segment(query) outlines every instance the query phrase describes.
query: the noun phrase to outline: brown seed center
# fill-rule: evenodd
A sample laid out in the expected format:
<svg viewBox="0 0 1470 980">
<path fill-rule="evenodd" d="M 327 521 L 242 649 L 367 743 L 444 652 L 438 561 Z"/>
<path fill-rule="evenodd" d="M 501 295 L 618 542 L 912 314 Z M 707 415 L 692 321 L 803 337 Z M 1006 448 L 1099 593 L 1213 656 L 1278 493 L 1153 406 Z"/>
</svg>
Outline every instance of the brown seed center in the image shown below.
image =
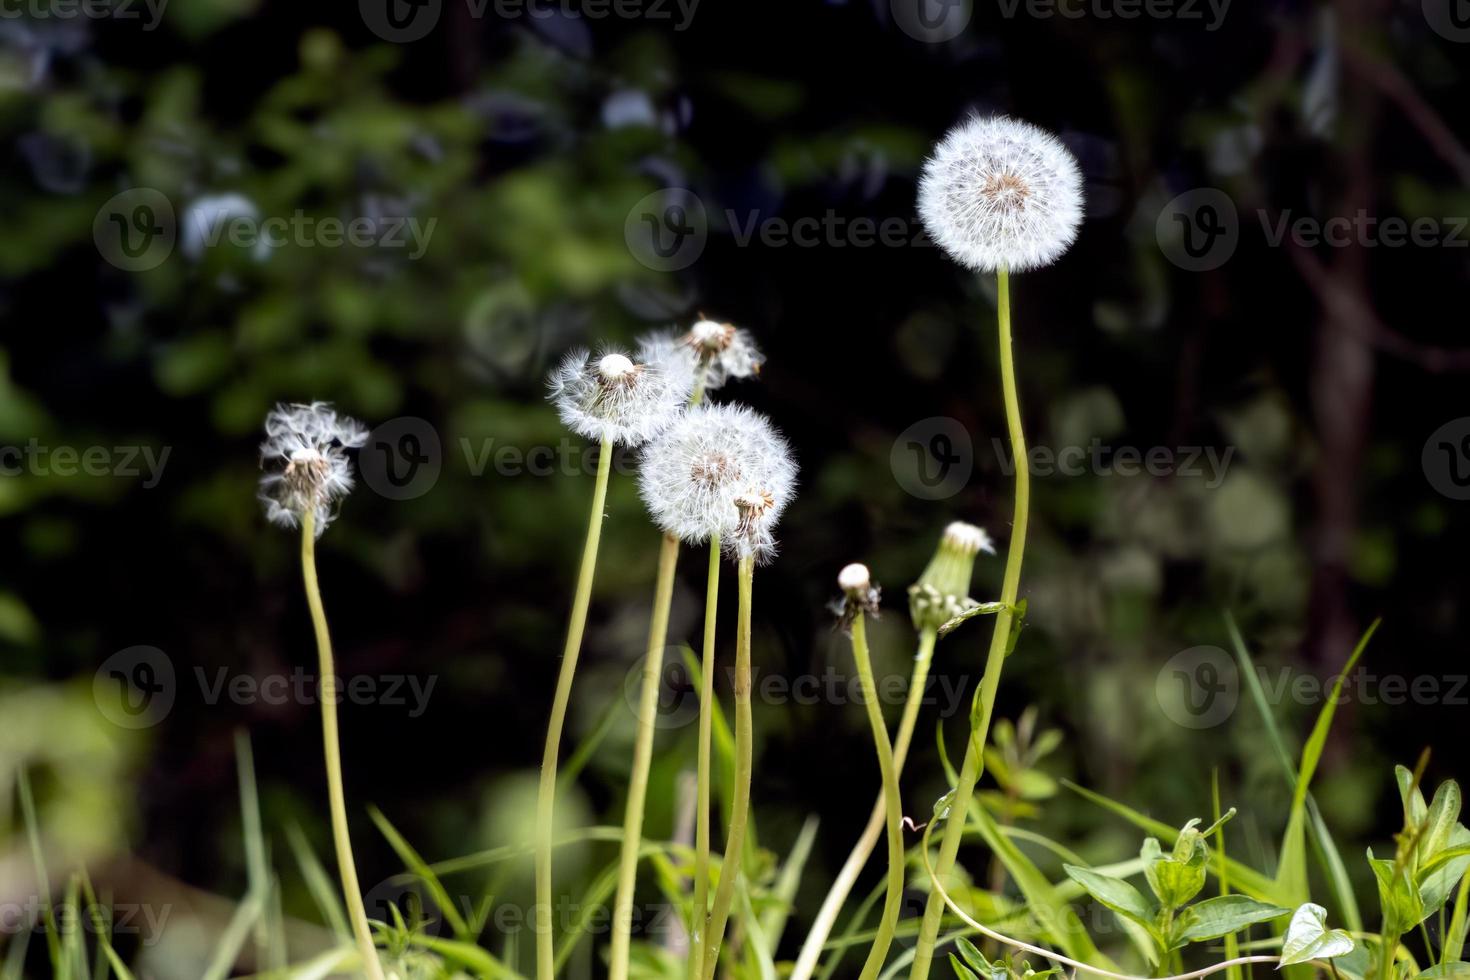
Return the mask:
<svg viewBox="0 0 1470 980">
<path fill-rule="evenodd" d="M 1024 210 L 1027 200 L 1031 194 L 1029 186 L 1017 175 L 1010 173 L 988 175 L 982 188 L 982 194 L 992 202 L 996 207 L 1013 212 Z"/>
</svg>

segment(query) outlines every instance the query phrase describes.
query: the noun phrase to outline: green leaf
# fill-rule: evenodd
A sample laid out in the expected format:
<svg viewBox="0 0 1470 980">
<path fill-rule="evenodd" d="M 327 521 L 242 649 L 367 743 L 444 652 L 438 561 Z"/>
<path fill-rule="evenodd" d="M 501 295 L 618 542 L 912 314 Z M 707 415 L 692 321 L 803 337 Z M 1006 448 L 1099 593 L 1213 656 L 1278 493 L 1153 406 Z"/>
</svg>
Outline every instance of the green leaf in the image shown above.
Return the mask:
<svg viewBox="0 0 1470 980">
<path fill-rule="evenodd" d="M 956 976 L 961 980 L 980 980 L 979 976 L 969 969 L 952 953 L 949 956 L 949 960 Z"/>
<path fill-rule="evenodd" d="M 966 937 L 957 937 L 956 946 L 965 964 L 955 963 L 956 973 L 962 976 L 961 969 L 982 980 L 1007 980 L 1009 971 L 1003 962 L 990 963 Z M 951 953 L 951 961 L 954 962 L 954 957 Z"/>
<path fill-rule="evenodd" d="M 1328 930 L 1326 924 L 1326 910 L 1321 906 L 1305 902 L 1293 915 L 1285 936 L 1282 949 L 1282 966 L 1305 963 L 1312 960 L 1324 960 L 1346 955 L 1354 951 L 1355 943 L 1351 936 L 1344 930 Z"/>
<path fill-rule="evenodd" d="M 1424 970 L 1415 976 L 1413 980 L 1470 980 L 1470 963 L 1458 961 L 1449 961 Z"/>
<path fill-rule="evenodd" d="M 1437 912 L 1446 902 L 1460 880 L 1470 868 L 1470 832 L 1456 822 L 1452 829 L 1448 847 L 1439 853 L 1451 856 L 1441 863 L 1437 863 L 1426 873 L 1420 873 L 1418 890 L 1424 917 Z"/>
<path fill-rule="evenodd" d="M 1418 787 L 1412 771 L 1398 764 L 1395 768 L 1395 776 L 1399 789 L 1403 806 L 1406 826 L 1417 827 L 1427 816 L 1427 807 L 1421 791 Z"/>
<path fill-rule="evenodd" d="M 1079 884 L 1097 901 L 1116 913 L 1123 915 L 1148 928 L 1153 930 L 1155 911 L 1140 892 L 1125 881 L 1070 864 L 1063 864 L 1065 873 Z"/>
<path fill-rule="evenodd" d="M 1368 860 L 1377 880 L 1381 908 L 1385 922 L 1385 933 L 1403 934 L 1425 918 L 1424 906 L 1419 890 L 1408 881 L 1403 871 L 1397 867 L 1394 861 L 1386 859 L 1375 859 L 1369 849 Z"/>
<path fill-rule="evenodd" d="M 1430 858 L 1448 846 L 1461 810 L 1462 800 L 1461 790 L 1457 782 L 1451 779 L 1440 785 L 1426 814 L 1425 828 L 1418 847 L 1419 854 Z"/>
<path fill-rule="evenodd" d="M 1015 651 L 1023 627 L 1027 609 L 1028 600 L 1023 598 L 1016 604 L 1005 651 L 1005 656 L 1008 657 Z"/>
<path fill-rule="evenodd" d="M 1207 899 L 1189 907 L 1181 913 L 1176 934 L 1178 941 L 1175 945 L 1222 938 L 1252 925 L 1284 916 L 1290 910 L 1258 901 L 1242 895 L 1226 895 Z"/>
</svg>

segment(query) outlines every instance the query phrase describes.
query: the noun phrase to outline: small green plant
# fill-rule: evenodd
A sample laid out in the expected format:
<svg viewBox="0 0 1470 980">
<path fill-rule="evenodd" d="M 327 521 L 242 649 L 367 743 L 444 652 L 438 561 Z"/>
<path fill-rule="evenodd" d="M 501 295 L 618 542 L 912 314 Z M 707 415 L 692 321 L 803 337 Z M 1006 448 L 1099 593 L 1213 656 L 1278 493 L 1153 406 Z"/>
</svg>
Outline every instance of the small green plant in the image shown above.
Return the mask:
<svg viewBox="0 0 1470 980">
<path fill-rule="evenodd" d="M 1065 873 L 1104 906 L 1141 929 L 1150 944 L 1144 948 L 1150 963 L 1178 968 L 1180 950 L 1187 945 L 1221 939 L 1251 926 L 1287 915 L 1290 910 L 1241 895 L 1222 895 L 1194 902 L 1206 883 L 1210 852 L 1205 839 L 1236 814 L 1233 808 L 1204 831 L 1198 830 L 1199 819 L 1190 820 L 1180 831 L 1170 851 L 1165 853 L 1158 839 L 1152 836 L 1144 840 L 1140 855 L 1143 872 L 1154 898 L 1147 898 L 1126 880 L 1074 865 L 1064 865 Z"/>
</svg>

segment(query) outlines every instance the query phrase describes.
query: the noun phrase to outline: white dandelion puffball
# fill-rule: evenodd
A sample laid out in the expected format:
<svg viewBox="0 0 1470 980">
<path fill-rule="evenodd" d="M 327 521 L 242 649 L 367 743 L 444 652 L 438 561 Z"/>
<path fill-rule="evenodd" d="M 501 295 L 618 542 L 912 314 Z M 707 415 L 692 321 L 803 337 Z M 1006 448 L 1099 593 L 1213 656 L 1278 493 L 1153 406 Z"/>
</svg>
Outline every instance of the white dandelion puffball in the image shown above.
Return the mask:
<svg viewBox="0 0 1470 980">
<path fill-rule="evenodd" d="M 740 405 L 700 405 L 691 409 L 644 451 L 639 474 L 640 492 L 656 524 L 665 532 L 689 543 L 703 543 L 718 534 L 725 550 L 734 557 L 767 559 L 775 553 L 774 526 L 793 495 L 797 470 L 788 443 L 763 415 Z"/>
<path fill-rule="evenodd" d="M 260 496 L 271 522 L 290 529 L 301 526 L 308 512 L 314 512 L 315 533 L 319 537 L 336 516 L 337 503 L 353 489 L 353 478 L 346 450 L 360 448 L 367 442 L 368 430 L 356 420 L 338 414 L 328 403 L 318 402 L 307 404 L 279 404 L 265 418 L 266 439 L 261 445 L 261 466 L 268 471 L 260 478 Z"/>
<path fill-rule="evenodd" d="M 717 389 L 730 380 L 756 376 L 766 358 L 758 348 L 750 331 L 728 324 L 705 319 L 696 322 L 679 341 L 689 349 L 706 365 L 705 388 L 711 390 Z"/>
<path fill-rule="evenodd" d="M 931 239 L 959 263 L 977 271 L 991 272 L 1003 267 L 1016 272 L 1047 266 L 1061 256 L 1074 242 L 1083 214 L 1082 176 L 1074 156 L 1055 136 L 1030 124 L 999 116 L 987 118 L 974 117 L 949 132 L 926 162 L 919 184 L 918 211 Z"/>
<path fill-rule="evenodd" d="M 649 441 L 680 416 L 687 403 L 693 383 L 692 374 L 663 362 L 636 362 L 623 353 L 609 350 L 591 356 L 585 351 L 572 351 L 548 377 L 549 396 L 565 425 L 586 438 L 634 447 Z"/>
</svg>

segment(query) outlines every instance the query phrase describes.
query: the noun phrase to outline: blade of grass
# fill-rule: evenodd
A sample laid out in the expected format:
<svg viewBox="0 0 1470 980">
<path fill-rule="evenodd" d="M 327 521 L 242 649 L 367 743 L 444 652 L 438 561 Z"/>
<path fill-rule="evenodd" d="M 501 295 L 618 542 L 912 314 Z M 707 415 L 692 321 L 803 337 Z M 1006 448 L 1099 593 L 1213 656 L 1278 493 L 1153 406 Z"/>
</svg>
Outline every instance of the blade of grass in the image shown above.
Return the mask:
<svg viewBox="0 0 1470 980">
<path fill-rule="evenodd" d="M 811 853 L 816 837 L 819 821 L 814 814 L 807 818 L 792 847 L 771 892 L 771 896 L 775 904 L 760 915 L 759 932 L 769 941 L 772 952 L 778 948 L 795 899 L 805 865 Z"/>
<path fill-rule="evenodd" d="M 1461 881 L 1454 911 L 1449 928 L 1444 934 L 1445 938 L 1442 951 L 1441 964 L 1461 960 L 1467 930 L 1467 906 L 1470 906 L 1470 874 L 1467 874 Z"/>
<path fill-rule="evenodd" d="M 310 846 L 303 832 L 296 823 L 287 824 L 286 833 L 288 844 L 292 850 L 308 890 L 318 910 L 335 935 L 351 941 L 352 936 L 340 901 L 332 884 L 332 880 Z"/>
<path fill-rule="evenodd" d="M 1226 854 L 1222 816 L 1218 767 L 1212 770 L 1212 820 L 1216 828 L 1215 835 L 1216 852 L 1224 858 Z M 1239 955 L 1238 942 L 1234 933 L 1228 933 L 1224 938 L 1225 955 L 1227 960 L 1235 960 Z M 1221 869 L 1218 875 L 1219 895 L 1223 897 L 1230 894 L 1228 870 L 1222 859 Z M 1239 966 L 1230 966 L 1226 972 L 1226 980 L 1240 980 L 1241 972 Z"/>
<path fill-rule="evenodd" d="M 1350 931 L 1359 932 L 1363 931 L 1363 922 L 1352 884 L 1340 852 L 1327 826 L 1316 801 L 1309 792 L 1307 796 L 1308 827 L 1314 851 L 1331 888 L 1344 922 Z M 1289 787 L 1294 791 L 1298 781 L 1296 766 L 1275 718 L 1247 647 L 1232 615 L 1226 612 L 1225 622 L 1253 700 L 1263 721 L 1266 731 L 1281 764 Z"/>
<path fill-rule="evenodd" d="M 50 890 L 49 877 L 45 864 L 35 805 L 28 774 L 23 768 L 19 774 L 19 793 L 24 823 L 43 905 L 42 914 L 51 964 L 58 977 L 64 975 L 65 967 L 63 962 L 60 936 L 57 928 Z"/>
<path fill-rule="evenodd" d="M 418 853 L 402 836 L 377 807 L 369 805 L 367 809 L 370 817 L 408 870 L 423 881 L 435 903 L 450 925 L 457 940 L 469 941 L 473 936 L 466 922 L 437 875 Z"/>
<path fill-rule="evenodd" d="M 425 935 L 421 933 L 410 935 L 409 940 L 413 945 L 420 946 L 438 954 L 446 960 L 468 969 L 487 980 L 502 978 L 509 980 L 525 980 L 520 974 L 506 966 L 487 951 L 475 944 Z"/>
</svg>

